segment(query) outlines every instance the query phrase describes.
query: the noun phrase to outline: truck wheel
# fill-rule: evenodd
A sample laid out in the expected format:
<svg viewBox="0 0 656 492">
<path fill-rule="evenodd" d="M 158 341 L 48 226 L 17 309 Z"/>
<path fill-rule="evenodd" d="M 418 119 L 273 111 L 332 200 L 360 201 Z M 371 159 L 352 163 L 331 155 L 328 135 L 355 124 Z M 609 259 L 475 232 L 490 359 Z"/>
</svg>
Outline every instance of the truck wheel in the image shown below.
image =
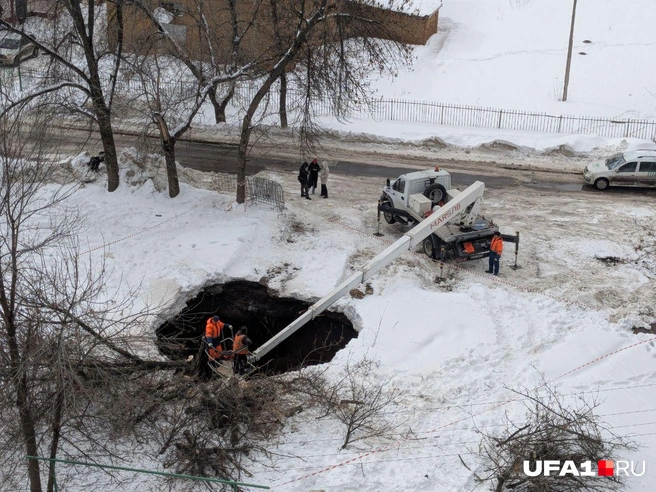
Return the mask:
<svg viewBox="0 0 656 492">
<path fill-rule="evenodd" d="M 431 236 L 430 236 L 423 240 L 423 248 L 424 252 L 428 257 L 433 258 L 434 258 L 433 253 L 434 255 L 434 247 L 433 242 Z M 437 255 L 434 256 L 437 257 Z"/>
<path fill-rule="evenodd" d="M 383 212 L 383 216 L 385 221 L 389 224 L 393 224 L 397 221 L 396 220 L 394 216 L 391 212 Z M 392 206 L 389 200 L 383 200 L 380 204 L 385 205 L 390 207 Z"/>
<path fill-rule="evenodd" d="M 440 184 L 436 183 L 426 188 L 423 193 L 425 197 L 429 198 L 434 205 L 440 202 L 444 202 L 446 199 L 446 189 Z"/>
<path fill-rule="evenodd" d="M 594 184 L 595 188 L 599 190 L 603 190 L 607 189 L 609 185 L 609 181 L 604 178 L 600 178 L 596 180 Z"/>
</svg>

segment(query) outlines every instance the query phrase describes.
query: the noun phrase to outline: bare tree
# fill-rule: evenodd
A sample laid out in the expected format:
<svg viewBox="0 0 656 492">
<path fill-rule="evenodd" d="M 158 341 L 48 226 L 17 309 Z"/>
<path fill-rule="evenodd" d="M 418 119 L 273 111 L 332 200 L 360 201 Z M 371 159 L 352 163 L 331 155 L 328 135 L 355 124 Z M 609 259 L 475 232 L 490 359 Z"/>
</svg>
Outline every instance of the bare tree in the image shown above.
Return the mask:
<svg viewBox="0 0 656 492">
<path fill-rule="evenodd" d="M 392 28 L 393 17 L 386 18 L 384 9 L 371 6 L 366 0 L 294 0 L 283 2 L 276 0 L 257 0 L 255 4 L 229 0 L 224 3 L 214 3 L 198 0 L 184 13 L 193 19 L 197 35 L 188 43 L 179 42 L 157 13 L 160 3 L 147 0 L 128 0 L 141 15 L 149 19 L 156 32 L 166 41 L 168 53 L 177 58 L 198 81 L 203 93 L 213 101 L 216 120 L 225 119 L 225 108 L 240 82 L 246 80 L 250 81 L 248 102 L 241 110 L 237 202 L 244 203 L 246 167 L 252 132 L 260 122 L 262 102 L 267 102 L 271 88 L 279 80 L 281 85 L 280 112 L 281 122 L 286 125 L 287 115 L 286 103 L 288 78 L 293 73 L 294 91 L 300 94 L 301 132 L 306 143 L 314 138 L 312 102 L 318 99 L 329 100 L 338 114 L 345 114 L 349 105 L 364 99 L 367 94 L 367 75 L 372 71 L 393 71 L 397 64 L 407 62 L 408 51 L 402 43 L 382 40 L 396 38 L 387 32 Z M 217 98 L 218 87 L 223 88 L 224 99 Z"/>
<path fill-rule="evenodd" d="M 21 96 L 4 110 L 8 110 L 47 95 L 63 93 L 57 100 L 50 99 L 49 104 L 57 103 L 67 111 L 90 118 L 97 124 L 103 146 L 108 177 L 108 191 L 114 191 L 119 185 L 119 169 L 112 125 L 112 106 L 122 58 L 123 42 L 123 0 L 115 0 L 115 23 L 117 27 L 117 41 L 114 51 L 109 49 L 105 29 L 95 29 L 106 6 L 97 4 L 95 0 L 57 0 L 52 9 L 57 15 L 54 21 L 36 33 L 24 33 L 21 28 L 15 27 L 0 19 L 0 24 L 9 30 L 20 33 L 36 45 L 42 54 L 49 58 L 49 63 L 43 76 L 43 83 Z M 88 110 L 86 101 L 91 102 Z"/>
<path fill-rule="evenodd" d="M 289 384 L 296 394 L 304 393 L 309 397 L 303 406 L 320 408 L 324 414 L 319 418 L 334 417 L 344 425 L 344 438 L 340 448 L 344 449 L 352 442 L 373 437 L 390 438 L 398 426 L 385 416 L 385 411 L 391 408 L 402 395 L 401 390 L 390 385 L 391 378 L 378 376 L 379 363 L 366 357 L 354 363 L 348 363 L 337 380 L 327 376 L 325 368 L 304 368 Z"/>
<path fill-rule="evenodd" d="M 401 394 L 400 390 L 390 385 L 390 377 L 378 377 L 379 363 L 370 359 L 365 358 L 353 365 L 347 364 L 344 373 L 344 378 L 333 386 L 335 390 L 332 403 L 334 413 L 340 422 L 344 423 L 345 429 L 344 440 L 341 447 L 343 449 L 353 442 L 359 440 L 374 437 L 388 437 L 397 427 L 385 417 L 384 412 L 397 401 Z"/>
<path fill-rule="evenodd" d="M 49 181 L 56 169 L 43 158 L 42 149 L 46 147 L 43 137 L 47 121 L 33 122 L 25 128 L 20 114 L 11 119 L 5 115 L 0 122 L 0 426 L 3 430 L 0 452 L 10 463 L 10 469 L 17 470 L 25 455 L 56 458 L 62 440 L 77 449 L 89 449 L 98 446 L 94 400 L 99 388 L 121 383 L 121 376 L 136 372 L 185 367 L 183 363 L 144 360 L 131 351 L 129 331 L 142 328 L 150 312 L 134 308 L 135 294 L 121 287 L 115 292 L 108 291 L 104 278 L 104 264 L 81 257 L 77 236 L 84 224 L 70 200 L 77 188 L 74 184 L 56 186 Z M 31 492 L 42 491 L 42 470 L 37 460 L 29 460 L 27 468 Z M 50 492 L 54 486 L 52 467 L 47 486 Z M 10 484 L 16 477 L 5 477 Z M 71 435 L 82 441 L 71 441 Z"/>
<path fill-rule="evenodd" d="M 210 28 L 207 15 L 203 10 L 203 0 L 200 0 L 198 7 L 199 32 L 201 32 L 208 52 L 204 66 L 211 75 L 215 76 L 221 73 L 233 73 L 238 70 L 239 66 L 248 62 L 246 55 L 242 53 L 242 42 L 253 28 L 260 13 L 262 1 L 258 0 L 249 4 L 250 11 L 247 17 L 240 18 L 239 7 L 243 7 L 242 3 L 237 0 L 227 0 L 227 6 L 229 22 L 229 35 L 227 40 L 221 35 L 222 31 L 221 26 Z M 234 96 L 238 80 L 234 79 L 223 85 L 224 89 L 222 94 L 219 98 L 219 83 L 213 85 L 209 92 L 209 98 L 214 109 L 216 123 L 226 122 L 226 108 Z M 229 46 L 230 50 L 227 63 L 218 56 L 216 48 L 221 48 L 224 44 Z"/>
<path fill-rule="evenodd" d="M 538 389 L 514 391 L 524 401 L 525 413 L 524 420 L 519 423 L 506 414 L 505 428 L 499 433 L 488 433 L 481 430 L 482 438 L 478 453 L 482 461 L 482 469 L 476 475 L 477 482 L 488 485 L 497 492 L 506 490 L 521 491 L 607 491 L 619 489 L 622 485 L 620 477 L 582 477 L 572 473 L 561 476 L 557 473 L 546 475 L 529 476 L 524 473 L 523 462 L 529 461 L 531 470 L 535 470 L 537 460 L 555 460 L 561 462 L 571 459 L 577 465 L 589 461 L 595 464 L 601 459 L 615 459 L 618 451 L 633 448 L 630 442 L 612 432 L 595 413 L 599 403 L 596 399 L 579 398 L 571 404 L 566 404 L 565 399 L 546 383 Z"/>
<path fill-rule="evenodd" d="M 288 74 L 293 71 L 304 102 L 301 106 L 301 120 L 299 132 L 309 143 L 316 133 L 311 130 L 314 125 L 312 102 L 323 99 L 332 102 L 338 116 L 344 113 L 347 106 L 364 95 L 368 86 L 367 75 L 374 71 L 393 71 L 397 63 L 408 62 L 408 51 L 401 43 L 381 40 L 387 31 L 384 16 L 373 14 L 381 10 L 369 9 L 366 0 L 349 1 L 309 0 L 294 0 L 287 2 L 268 0 L 271 5 L 271 16 L 262 21 L 275 27 L 276 32 L 273 47 L 262 53 L 259 67 L 265 67 L 257 81 L 257 89 L 245 109 L 241 124 L 238 152 L 239 161 L 237 203 L 245 202 L 245 178 L 250 139 L 257 122 L 256 115 L 262 102 L 266 100 L 273 85 L 277 80 L 281 81 L 281 92 L 287 92 Z M 282 105 L 286 115 L 286 102 Z"/>
<path fill-rule="evenodd" d="M 141 43 L 134 49 L 140 54 L 135 54 L 130 63 L 131 71 L 137 75 L 141 85 L 140 93 L 145 101 L 149 118 L 158 128 L 162 150 L 165 156 L 169 186 L 169 196 L 174 197 L 180 194 L 175 159 L 175 144 L 189 129 L 194 118 L 208 97 L 216 99 L 217 87 L 223 85 L 230 87 L 228 94 L 232 97 L 235 81 L 247 74 L 253 63 L 237 66 L 235 57 L 231 57 L 232 63 L 224 70 L 220 70 L 215 61 L 208 63 L 193 59 L 191 53 L 170 33 L 158 12 L 159 6 L 140 0 L 130 0 L 130 4 L 149 21 L 154 30 L 152 34 L 141 38 Z M 198 21 L 212 60 L 216 60 L 209 25 L 202 9 L 203 2 L 199 2 Z M 172 56 L 165 55 L 162 51 L 163 43 Z M 224 113 L 229 98 L 220 104 Z"/>
<path fill-rule="evenodd" d="M 171 198 L 176 197 L 180 190 L 176 164 L 175 147 L 178 140 L 190 127 L 191 123 L 201 106 L 209 89 L 199 86 L 195 78 L 184 79 L 180 77 L 180 67 L 176 60 L 163 55 L 156 55 L 151 52 L 143 57 L 135 56 L 130 64 L 139 81 L 138 95 L 133 100 L 137 102 L 136 106 L 141 107 L 145 110 L 146 120 L 154 124 L 158 131 L 160 139 L 160 145 L 165 158 L 169 192 Z"/>
</svg>

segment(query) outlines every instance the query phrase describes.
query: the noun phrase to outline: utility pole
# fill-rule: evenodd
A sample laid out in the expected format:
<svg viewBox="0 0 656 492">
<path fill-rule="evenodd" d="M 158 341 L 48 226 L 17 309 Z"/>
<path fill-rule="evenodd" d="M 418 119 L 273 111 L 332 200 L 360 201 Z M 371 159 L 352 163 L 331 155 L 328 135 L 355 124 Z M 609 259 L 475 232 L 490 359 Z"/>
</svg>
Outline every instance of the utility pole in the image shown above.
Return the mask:
<svg viewBox="0 0 656 492">
<path fill-rule="evenodd" d="M 577 4 L 577 0 L 573 0 L 573 5 L 571 21 L 571 25 L 569 39 L 567 58 L 563 92 L 562 101 L 567 101 L 567 97 L 569 81 L 572 54 L 573 44 L 573 38 L 575 22 L 575 17 Z"/>
</svg>

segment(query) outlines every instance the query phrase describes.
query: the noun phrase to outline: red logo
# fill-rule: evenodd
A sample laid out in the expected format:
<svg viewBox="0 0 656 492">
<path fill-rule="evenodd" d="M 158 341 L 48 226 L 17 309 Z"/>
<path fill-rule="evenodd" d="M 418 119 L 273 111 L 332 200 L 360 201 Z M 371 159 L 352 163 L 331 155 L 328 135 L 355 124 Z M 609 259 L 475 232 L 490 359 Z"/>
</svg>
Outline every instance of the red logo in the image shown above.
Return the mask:
<svg viewBox="0 0 656 492">
<path fill-rule="evenodd" d="M 614 476 L 614 462 L 611 460 L 598 460 L 598 476 Z"/>
</svg>

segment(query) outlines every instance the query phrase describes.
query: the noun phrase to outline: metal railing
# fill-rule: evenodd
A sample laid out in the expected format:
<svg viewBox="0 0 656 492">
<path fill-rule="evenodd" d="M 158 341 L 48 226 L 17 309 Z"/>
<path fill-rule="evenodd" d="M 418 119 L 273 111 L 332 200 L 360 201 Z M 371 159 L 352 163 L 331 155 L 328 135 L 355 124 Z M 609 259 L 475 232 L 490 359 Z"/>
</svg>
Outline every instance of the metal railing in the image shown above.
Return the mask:
<svg viewBox="0 0 656 492">
<path fill-rule="evenodd" d="M 629 137 L 656 140 L 656 119 L 641 119 L 567 115 L 553 115 L 548 113 L 425 101 L 388 98 L 374 99 L 365 102 L 351 101 L 340 104 L 340 115 L 336 114 L 338 109 L 327 97 L 317 97 L 309 104 L 315 116 L 337 116 L 349 118 L 370 119 L 377 121 L 399 121 L 470 127 L 552 133 L 590 134 L 614 138 L 625 138 Z M 4 75 L 2 84 L 12 84 L 22 92 L 37 84 L 50 84 L 61 80 L 62 75 L 45 75 L 31 69 L 23 69 L 20 77 Z M 193 93 L 197 83 L 192 80 L 180 80 L 175 83 L 163 83 L 164 90 L 181 98 L 187 93 Z M 258 87 L 246 85 L 238 88 L 232 104 L 239 110 L 248 104 Z M 144 90 L 136 80 L 118 80 L 117 91 L 137 97 Z M 302 106 L 303 94 L 290 90 L 288 94 L 288 108 L 292 112 Z M 275 87 L 270 91 L 266 103 L 268 114 L 276 114 L 279 94 Z"/>
<path fill-rule="evenodd" d="M 601 136 L 623 138 L 631 137 L 647 139 L 656 139 L 656 120 L 638 119 L 622 119 L 588 116 L 556 115 L 540 112 L 531 112 L 496 108 L 396 99 L 381 99 L 370 102 L 367 106 L 350 108 L 350 117 L 368 117 L 377 120 L 405 121 L 446 125 L 539 132 L 556 133 L 596 134 Z"/>
<path fill-rule="evenodd" d="M 255 176 L 246 176 L 246 199 L 251 203 L 257 202 L 269 205 L 281 212 L 285 209 L 284 192 L 282 186 L 277 182 L 267 179 Z M 236 193 L 237 189 L 237 176 L 232 174 L 222 173 L 214 173 L 212 180 L 213 187 L 219 191 L 231 193 Z"/>
<path fill-rule="evenodd" d="M 284 193 L 281 185 L 274 181 L 259 177 L 248 177 L 246 183 L 247 185 L 246 190 L 248 199 L 249 198 L 254 202 L 264 203 L 272 206 L 281 212 L 285 209 L 284 198 Z"/>
</svg>

